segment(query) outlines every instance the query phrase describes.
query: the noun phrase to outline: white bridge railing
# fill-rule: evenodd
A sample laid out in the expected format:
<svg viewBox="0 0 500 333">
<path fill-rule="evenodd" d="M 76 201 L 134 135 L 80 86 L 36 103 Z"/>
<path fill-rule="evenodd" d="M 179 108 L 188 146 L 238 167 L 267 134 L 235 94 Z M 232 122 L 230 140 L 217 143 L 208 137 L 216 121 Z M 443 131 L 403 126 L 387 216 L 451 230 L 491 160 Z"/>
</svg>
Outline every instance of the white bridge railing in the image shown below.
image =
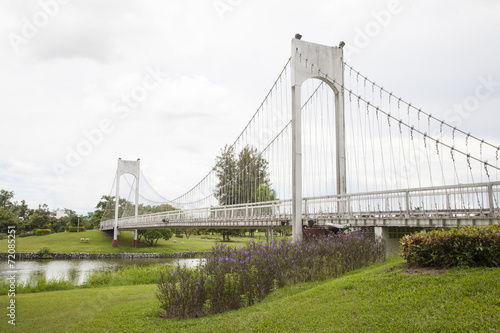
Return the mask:
<svg viewBox="0 0 500 333">
<path fill-rule="evenodd" d="M 400 220 L 487 220 L 491 221 L 499 218 L 500 182 L 468 184 L 395 190 L 303 198 L 303 221 L 314 220 L 321 224 L 327 221 L 354 221 L 354 225 L 366 225 L 375 224 L 383 220 L 386 225 L 391 225 L 391 221 L 398 221 L 394 225 L 401 225 Z M 268 202 L 263 202 L 224 206 L 177 210 L 131 217 L 119 218 L 118 229 L 175 228 L 190 227 L 213 228 L 252 228 L 281 226 L 291 220 L 292 200 L 277 200 Z M 108 230 L 114 228 L 115 220 L 101 221 L 100 230 Z M 366 220 L 373 221 L 367 224 Z"/>
</svg>

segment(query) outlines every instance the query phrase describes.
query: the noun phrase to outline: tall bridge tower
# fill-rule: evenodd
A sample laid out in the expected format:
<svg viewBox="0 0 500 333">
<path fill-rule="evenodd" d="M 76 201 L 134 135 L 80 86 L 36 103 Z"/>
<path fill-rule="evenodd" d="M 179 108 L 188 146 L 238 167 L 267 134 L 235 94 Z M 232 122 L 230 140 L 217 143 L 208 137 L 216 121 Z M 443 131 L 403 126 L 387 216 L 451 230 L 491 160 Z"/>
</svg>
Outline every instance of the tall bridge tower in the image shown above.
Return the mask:
<svg viewBox="0 0 500 333">
<path fill-rule="evenodd" d="M 291 73 L 292 103 L 292 232 L 294 241 L 302 240 L 302 154 L 301 97 L 301 86 L 307 79 L 318 79 L 325 82 L 333 91 L 335 96 L 335 120 L 336 172 L 337 194 L 346 194 L 346 156 L 344 108 L 344 80 L 343 51 L 342 47 L 332 47 L 303 41 L 296 38 L 292 40 Z M 346 211 L 345 203 L 339 202 L 337 206 L 339 215 Z"/>
</svg>

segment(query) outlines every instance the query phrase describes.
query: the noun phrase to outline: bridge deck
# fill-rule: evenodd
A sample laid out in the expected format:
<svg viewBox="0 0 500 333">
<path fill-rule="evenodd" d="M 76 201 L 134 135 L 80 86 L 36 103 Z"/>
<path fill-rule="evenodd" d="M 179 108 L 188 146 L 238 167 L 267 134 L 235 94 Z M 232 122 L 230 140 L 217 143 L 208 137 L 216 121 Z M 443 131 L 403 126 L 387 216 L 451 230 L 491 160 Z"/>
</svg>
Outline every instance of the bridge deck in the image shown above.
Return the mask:
<svg viewBox="0 0 500 333">
<path fill-rule="evenodd" d="M 378 226 L 425 227 L 455 227 L 467 225 L 486 225 L 495 223 L 499 220 L 500 212 L 498 204 L 500 197 L 500 182 L 485 183 L 387 191 L 308 198 L 303 199 L 303 220 L 304 226 L 310 220 L 314 220 L 318 226 L 330 222 L 341 224 L 349 223 L 353 226 L 365 227 Z M 278 200 L 274 201 L 243 204 L 239 205 L 212 207 L 177 210 L 118 219 L 117 227 L 124 230 L 166 228 L 215 228 L 221 229 L 232 228 L 243 229 L 278 228 L 291 223 L 291 200 Z M 115 219 L 101 222 L 100 230 L 109 230 L 115 227 Z"/>
</svg>

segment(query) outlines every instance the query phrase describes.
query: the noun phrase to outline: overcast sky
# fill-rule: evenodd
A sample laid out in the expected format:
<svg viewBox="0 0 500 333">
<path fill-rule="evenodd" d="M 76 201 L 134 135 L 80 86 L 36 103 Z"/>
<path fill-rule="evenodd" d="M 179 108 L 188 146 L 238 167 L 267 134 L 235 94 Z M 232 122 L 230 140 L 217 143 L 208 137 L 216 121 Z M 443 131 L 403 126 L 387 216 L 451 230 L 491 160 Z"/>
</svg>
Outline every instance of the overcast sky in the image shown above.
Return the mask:
<svg viewBox="0 0 500 333">
<path fill-rule="evenodd" d="M 101 196 L 110 192 L 118 158 L 131 159 L 141 158 L 141 168 L 149 181 L 164 197 L 173 198 L 188 190 L 210 170 L 222 146 L 233 142 L 255 111 L 290 56 L 290 41 L 297 32 L 303 34 L 303 40 L 335 46 L 342 40 L 346 42 L 345 57 L 348 63 L 389 90 L 438 117 L 453 121 L 466 131 L 500 145 L 500 2 L 493 0 L 442 0 L 438 1 L 382 0 L 349 1 L 345 0 L 280 1 L 244 0 L 173 1 L 89 0 L 5 0 L 0 3 L 0 58 L 0 101 L 1 119 L 0 142 L 0 188 L 15 192 L 15 201 L 25 199 L 32 208 L 44 202 L 52 209 L 67 208 L 83 213 L 93 211 Z"/>
</svg>

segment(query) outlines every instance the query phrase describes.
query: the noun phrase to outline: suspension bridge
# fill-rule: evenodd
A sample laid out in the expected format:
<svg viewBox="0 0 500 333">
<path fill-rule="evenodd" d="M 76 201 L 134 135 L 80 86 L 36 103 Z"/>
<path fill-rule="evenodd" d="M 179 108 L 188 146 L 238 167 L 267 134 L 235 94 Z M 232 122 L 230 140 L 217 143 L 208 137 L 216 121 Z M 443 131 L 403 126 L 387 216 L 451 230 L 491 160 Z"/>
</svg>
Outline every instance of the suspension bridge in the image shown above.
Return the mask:
<svg viewBox="0 0 500 333">
<path fill-rule="evenodd" d="M 276 229 L 291 225 L 293 240 L 303 239 L 303 226 L 349 225 L 353 227 L 374 227 L 376 235 L 388 238 L 395 228 L 435 228 L 493 224 L 498 221 L 500 188 L 498 158 L 500 147 L 452 125 L 413 105 L 362 74 L 344 61 L 342 43 L 337 47 L 315 44 L 295 38 L 292 42 L 291 55 L 259 107 L 234 142 L 223 149 L 214 166 L 201 180 L 177 198 L 167 199 L 158 194 L 140 171 L 140 161 L 119 160 L 115 181 L 115 217 L 101 221 L 100 230 L 114 230 L 113 246 L 117 246 L 117 236 L 120 231 L 131 230 L 137 246 L 137 229 L 167 228 L 240 229 Z M 131 175 L 134 181 L 128 182 L 129 196 L 135 191 L 135 203 L 127 199 L 128 209 L 119 210 L 120 180 L 122 175 Z M 163 211 L 145 214 L 138 213 L 144 205 L 166 207 Z M 139 189 L 148 188 L 153 195 L 145 197 Z"/>
</svg>

